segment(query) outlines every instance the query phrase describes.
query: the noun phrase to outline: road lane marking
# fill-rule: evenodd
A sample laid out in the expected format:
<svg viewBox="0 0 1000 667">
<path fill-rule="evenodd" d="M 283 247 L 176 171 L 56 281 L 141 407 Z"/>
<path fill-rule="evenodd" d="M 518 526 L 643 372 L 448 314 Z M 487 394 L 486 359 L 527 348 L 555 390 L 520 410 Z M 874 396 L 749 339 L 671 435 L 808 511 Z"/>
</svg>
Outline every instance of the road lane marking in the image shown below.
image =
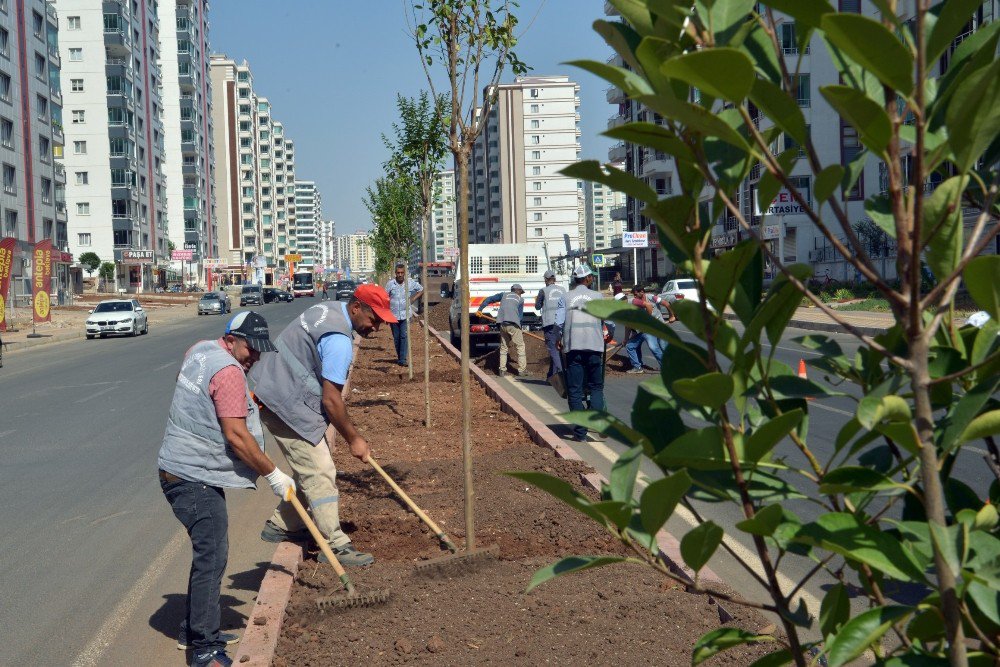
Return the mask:
<svg viewBox="0 0 1000 667">
<path fill-rule="evenodd" d="M 152 368 L 153 372 L 159 371 L 173 366 L 177 364 L 178 362 L 173 361 L 164 364 L 153 369 Z"/>
<path fill-rule="evenodd" d="M 89 401 L 109 393 L 113 391 L 117 388 L 117 382 L 115 386 L 108 387 L 102 390 L 88 395 L 74 402 L 77 404 L 81 404 Z"/>
<path fill-rule="evenodd" d="M 763 566 L 756 553 L 728 534 L 724 534 L 723 539 L 725 543 L 739 558 L 745 562 L 760 576 L 764 578 Z M 525 383 L 515 385 L 535 400 L 535 404 L 541 407 L 562 423 L 568 424 L 543 396 L 538 394 Z M 803 587 L 796 595 L 802 600 L 813 617 L 818 619 L 821 603 L 819 599 Z M 586 443 L 594 452 L 612 464 L 620 457 L 613 449 L 601 442 Z M 679 504 L 675 510 L 675 515 L 693 528 L 700 523 L 691 512 Z M 778 570 L 775 574 L 782 591 L 791 591 L 798 583 Z M 651 479 L 644 473 L 640 472 L 636 480 L 637 487 L 641 490 L 647 487 Z"/>
<path fill-rule="evenodd" d="M 13 430 L 9 430 L 0 432 L 0 438 L 4 437 L 11 434 L 15 433 L 18 431 L 15 429 L 11 429 Z"/>
<path fill-rule="evenodd" d="M 143 598 L 153 583 L 160 576 L 167 565 L 188 542 L 187 534 L 182 530 L 178 530 L 157 557 L 115 607 L 92 639 L 72 663 L 73 667 L 92 667 L 98 665 L 107 649 L 112 645 L 123 628 L 134 614 Z"/>
</svg>

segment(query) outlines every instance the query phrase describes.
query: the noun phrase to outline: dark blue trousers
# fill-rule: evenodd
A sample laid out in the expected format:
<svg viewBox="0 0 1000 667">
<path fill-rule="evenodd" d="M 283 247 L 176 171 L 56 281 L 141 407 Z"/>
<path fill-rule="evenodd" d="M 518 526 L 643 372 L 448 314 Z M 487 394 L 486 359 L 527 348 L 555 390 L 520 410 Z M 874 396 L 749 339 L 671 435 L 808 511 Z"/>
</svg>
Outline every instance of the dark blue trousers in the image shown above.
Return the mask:
<svg viewBox="0 0 1000 667">
<path fill-rule="evenodd" d="M 396 323 L 390 324 L 391 331 L 393 336 L 394 345 L 397 356 L 397 363 L 404 366 L 407 362 L 407 323 L 404 318 Z"/>
<path fill-rule="evenodd" d="M 589 409 L 601 411 L 605 410 L 604 385 L 603 351 L 578 350 L 567 352 L 566 357 L 566 375 L 567 395 L 570 411 L 585 410 L 584 397 L 589 396 Z M 574 433 L 581 438 L 586 436 L 587 429 L 581 426 L 573 426 Z"/>
</svg>

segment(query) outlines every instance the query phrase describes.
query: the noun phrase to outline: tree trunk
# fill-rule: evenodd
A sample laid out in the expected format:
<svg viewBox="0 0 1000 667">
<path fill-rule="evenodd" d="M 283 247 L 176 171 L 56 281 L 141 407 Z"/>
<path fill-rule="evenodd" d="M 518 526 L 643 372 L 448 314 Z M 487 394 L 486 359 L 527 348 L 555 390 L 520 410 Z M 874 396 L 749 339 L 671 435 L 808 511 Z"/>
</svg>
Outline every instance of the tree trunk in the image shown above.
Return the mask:
<svg viewBox="0 0 1000 667">
<path fill-rule="evenodd" d="M 468 166 L 469 146 L 463 141 L 461 148 L 455 155 L 457 172 L 462 184 L 459 190 L 459 276 L 461 280 L 461 291 L 455 298 L 460 298 L 461 382 L 462 416 L 462 438 L 465 499 L 466 551 L 472 551 L 475 547 L 474 520 L 474 495 L 471 438 L 470 360 L 470 341 L 469 337 L 470 321 L 469 307 L 470 299 L 468 272 L 469 221 L 468 204 L 470 195 L 467 171 Z"/>
<path fill-rule="evenodd" d="M 428 292 L 428 278 L 427 267 L 430 242 L 430 225 L 431 209 L 427 205 L 424 212 L 422 230 L 423 234 L 422 245 L 422 255 L 421 284 L 423 289 L 422 300 L 423 325 L 424 361 L 424 391 L 425 413 L 425 428 L 431 428 L 431 417 L 429 380 L 429 315 Z"/>
<path fill-rule="evenodd" d="M 409 380 L 413 380 L 413 369 L 410 336 L 410 325 L 413 313 L 408 292 L 407 290 L 406 310 L 407 316 L 405 321 L 406 351 L 408 371 L 408 376 Z M 409 281 L 409 276 L 407 273 L 406 280 L 407 288 Z"/>
</svg>

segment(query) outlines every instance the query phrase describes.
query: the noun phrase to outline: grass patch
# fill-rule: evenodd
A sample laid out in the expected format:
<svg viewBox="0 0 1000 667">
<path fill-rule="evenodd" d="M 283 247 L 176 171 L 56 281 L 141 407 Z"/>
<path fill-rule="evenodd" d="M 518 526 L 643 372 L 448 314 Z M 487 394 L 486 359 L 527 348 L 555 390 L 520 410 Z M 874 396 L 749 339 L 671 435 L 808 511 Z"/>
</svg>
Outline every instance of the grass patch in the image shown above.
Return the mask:
<svg viewBox="0 0 1000 667">
<path fill-rule="evenodd" d="M 887 300 L 883 298 L 868 298 L 861 301 L 836 307 L 837 311 L 858 311 L 881 312 L 890 312 L 890 308 Z"/>
</svg>

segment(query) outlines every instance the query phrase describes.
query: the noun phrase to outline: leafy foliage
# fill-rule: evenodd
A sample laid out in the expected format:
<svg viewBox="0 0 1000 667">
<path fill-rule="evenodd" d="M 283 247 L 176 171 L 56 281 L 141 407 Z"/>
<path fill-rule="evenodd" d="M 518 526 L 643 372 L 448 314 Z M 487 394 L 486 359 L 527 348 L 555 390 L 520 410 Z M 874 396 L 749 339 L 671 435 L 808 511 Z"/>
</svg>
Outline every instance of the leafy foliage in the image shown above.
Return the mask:
<svg viewBox="0 0 1000 667">
<path fill-rule="evenodd" d="M 84 252 L 79 257 L 79 261 L 83 267 L 87 270 L 88 274 L 91 274 L 98 269 L 101 264 L 101 260 L 97 254 L 93 252 Z"/>
</svg>

